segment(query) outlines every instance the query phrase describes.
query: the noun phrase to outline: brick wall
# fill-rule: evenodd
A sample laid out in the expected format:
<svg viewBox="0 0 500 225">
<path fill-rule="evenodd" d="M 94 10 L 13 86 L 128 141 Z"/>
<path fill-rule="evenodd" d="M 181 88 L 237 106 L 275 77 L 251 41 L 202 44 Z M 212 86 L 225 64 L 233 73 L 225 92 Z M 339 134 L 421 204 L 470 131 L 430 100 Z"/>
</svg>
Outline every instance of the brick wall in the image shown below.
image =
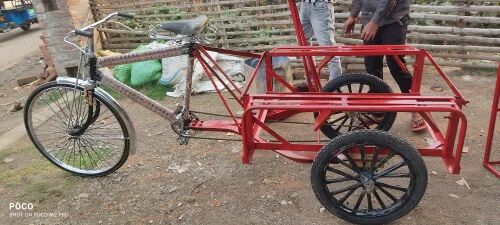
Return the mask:
<svg viewBox="0 0 500 225">
<path fill-rule="evenodd" d="M 43 33 L 41 38 L 43 42 L 40 48 L 46 59 L 46 63 L 49 68 L 53 66 L 58 75 L 65 75 L 72 70 L 71 68 L 77 67 L 79 62 L 79 52 L 73 47 L 63 42 L 63 39 L 70 31 L 75 29 L 75 25 L 80 26 L 79 18 L 83 18 L 82 14 L 88 13 L 84 6 L 88 7 L 88 0 L 41 0 L 37 1 L 33 1 L 34 5 Z M 71 13 L 72 11 L 75 16 L 74 17 Z M 49 51 L 44 53 L 43 51 Z M 86 2 L 86 5 L 83 2 Z"/>
</svg>

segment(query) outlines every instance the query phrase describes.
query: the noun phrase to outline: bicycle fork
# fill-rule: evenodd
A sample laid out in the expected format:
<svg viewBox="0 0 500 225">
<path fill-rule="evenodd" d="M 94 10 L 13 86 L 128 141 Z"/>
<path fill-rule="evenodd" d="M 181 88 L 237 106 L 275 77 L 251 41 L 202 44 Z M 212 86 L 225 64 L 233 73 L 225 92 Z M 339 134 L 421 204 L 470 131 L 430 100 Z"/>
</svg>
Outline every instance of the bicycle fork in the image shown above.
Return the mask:
<svg viewBox="0 0 500 225">
<path fill-rule="evenodd" d="M 80 124 L 76 123 L 71 129 L 70 127 L 69 134 L 73 136 L 81 136 L 88 129 L 90 125 L 96 121 L 99 116 L 100 112 L 100 103 L 94 104 L 94 98 L 93 98 L 96 85 L 96 82 L 101 80 L 101 75 L 97 68 L 97 57 L 92 56 L 89 58 L 90 74 L 91 79 L 89 83 L 83 85 L 84 90 L 84 98 L 86 102 L 88 109 L 87 117 L 84 122 Z"/>
</svg>

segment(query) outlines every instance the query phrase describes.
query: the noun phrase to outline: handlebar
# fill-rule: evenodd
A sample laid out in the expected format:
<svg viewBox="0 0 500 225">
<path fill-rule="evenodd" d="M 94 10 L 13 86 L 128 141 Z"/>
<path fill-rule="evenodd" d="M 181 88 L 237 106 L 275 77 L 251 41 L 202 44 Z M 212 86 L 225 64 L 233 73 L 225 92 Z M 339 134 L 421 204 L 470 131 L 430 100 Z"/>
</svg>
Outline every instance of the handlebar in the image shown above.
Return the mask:
<svg viewBox="0 0 500 225">
<path fill-rule="evenodd" d="M 132 19 L 134 18 L 134 15 L 129 13 L 121 12 L 115 12 L 110 14 L 104 18 L 98 21 L 83 28 L 75 30 L 72 32 L 76 35 L 87 37 L 91 38 L 93 34 L 92 31 L 88 31 L 90 30 L 101 24 L 109 21 L 116 16 Z"/>
<path fill-rule="evenodd" d="M 94 37 L 93 36 L 93 32 L 89 31 L 79 30 L 75 30 L 74 33 L 76 35 L 85 37 L 90 38 Z"/>
<path fill-rule="evenodd" d="M 134 15 L 129 13 L 115 12 L 110 14 L 104 18 L 94 23 L 80 29 L 77 29 L 70 32 L 68 34 L 63 40 L 65 42 L 75 47 L 79 50 L 84 53 L 88 53 L 87 51 L 82 48 L 76 43 L 74 42 L 69 39 L 75 36 L 81 36 L 89 38 L 89 39 L 93 37 L 93 29 L 97 26 L 103 23 L 109 22 L 112 18 L 116 16 L 120 16 L 126 18 L 130 18 L 130 19 L 134 18 Z M 131 29 L 128 27 L 118 22 L 115 22 L 129 29 Z"/>
<path fill-rule="evenodd" d="M 118 16 L 124 17 L 125 18 L 134 19 L 134 15 L 129 13 L 119 12 L 118 11 Z"/>
</svg>

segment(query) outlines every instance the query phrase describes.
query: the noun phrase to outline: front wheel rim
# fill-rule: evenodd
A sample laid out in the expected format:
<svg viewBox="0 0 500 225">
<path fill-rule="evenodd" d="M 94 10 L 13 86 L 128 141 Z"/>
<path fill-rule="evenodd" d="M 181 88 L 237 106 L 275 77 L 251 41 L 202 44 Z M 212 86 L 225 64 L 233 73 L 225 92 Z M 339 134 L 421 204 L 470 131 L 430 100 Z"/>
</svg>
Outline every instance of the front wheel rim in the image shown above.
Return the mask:
<svg viewBox="0 0 500 225">
<path fill-rule="evenodd" d="M 332 156 L 330 160 L 331 163 L 325 166 L 322 171 L 321 182 L 324 186 L 325 193 L 337 207 L 350 214 L 360 217 L 370 218 L 383 216 L 394 212 L 407 203 L 409 197 L 413 192 L 415 181 L 415 175 L 404 158 L 399 154 L 392 152 L 382 157 L 379 153 L 387 150 L 375 146 L 369 155 L 367 151 L 367 145 L 361 144 L 345 147 Z M 358 149 L 359 153 L 355 158 L 349 149 Z M 330 174 L 335 174 L 336 176 L 328 178 Z M 395 183 L 388 180 L 400 180 Z"/>
<path fill-rule="evenodd" d="M 84 175 L 97 175 L 105 173 L 112 170 L 122 161 L 129 142 L 124 125 L 107 105 L 101 102 L 96 98 L 94 98 L 94 103 L 99 102 L 99 104 L 105 108 L 94 123 L 93 122 L 89 128 L 83 135 L 73 136 L 69 133 L 74 127 L 79 126 L 85 121 L 85 115 L 89 113 L 81 90 L 71 87 L 58 86 L 45 89 L 34 96 L 27 109 L 27 123 L 31 138 L 40 152 L 56 165 L 68 171 Z M 41 114 L 48 112 L 53 115 L 49 118 Z"/>
</svg>

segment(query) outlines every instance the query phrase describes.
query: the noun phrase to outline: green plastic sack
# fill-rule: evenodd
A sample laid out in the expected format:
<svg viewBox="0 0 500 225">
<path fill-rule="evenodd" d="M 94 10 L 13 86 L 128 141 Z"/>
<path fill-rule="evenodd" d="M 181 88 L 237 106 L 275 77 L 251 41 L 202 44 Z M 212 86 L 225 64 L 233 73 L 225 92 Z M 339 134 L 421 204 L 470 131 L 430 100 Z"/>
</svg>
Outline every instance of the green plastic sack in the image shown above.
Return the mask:
<svg viewBox="0 0 500 225">
<path fill-rule="evenodd" d="M 130 83 L 131 75 L 132 64 L 125 64 L 123 65 L 118 65 L 114 67 L 113 71 L 114 77 L 118 80 L 123 83 L 128 84 Z"/>
<path fill-rule="evenodd" d="M 148 84 L 157 83 L 160 79 L 162 75 L 162 63 L 158 60 L 149 60 L 151 61 L 136 62 L 131 65 L 131 78 L 130 82 L 131 86 L 137 87 L 142 86 Z"/>
</svg>

